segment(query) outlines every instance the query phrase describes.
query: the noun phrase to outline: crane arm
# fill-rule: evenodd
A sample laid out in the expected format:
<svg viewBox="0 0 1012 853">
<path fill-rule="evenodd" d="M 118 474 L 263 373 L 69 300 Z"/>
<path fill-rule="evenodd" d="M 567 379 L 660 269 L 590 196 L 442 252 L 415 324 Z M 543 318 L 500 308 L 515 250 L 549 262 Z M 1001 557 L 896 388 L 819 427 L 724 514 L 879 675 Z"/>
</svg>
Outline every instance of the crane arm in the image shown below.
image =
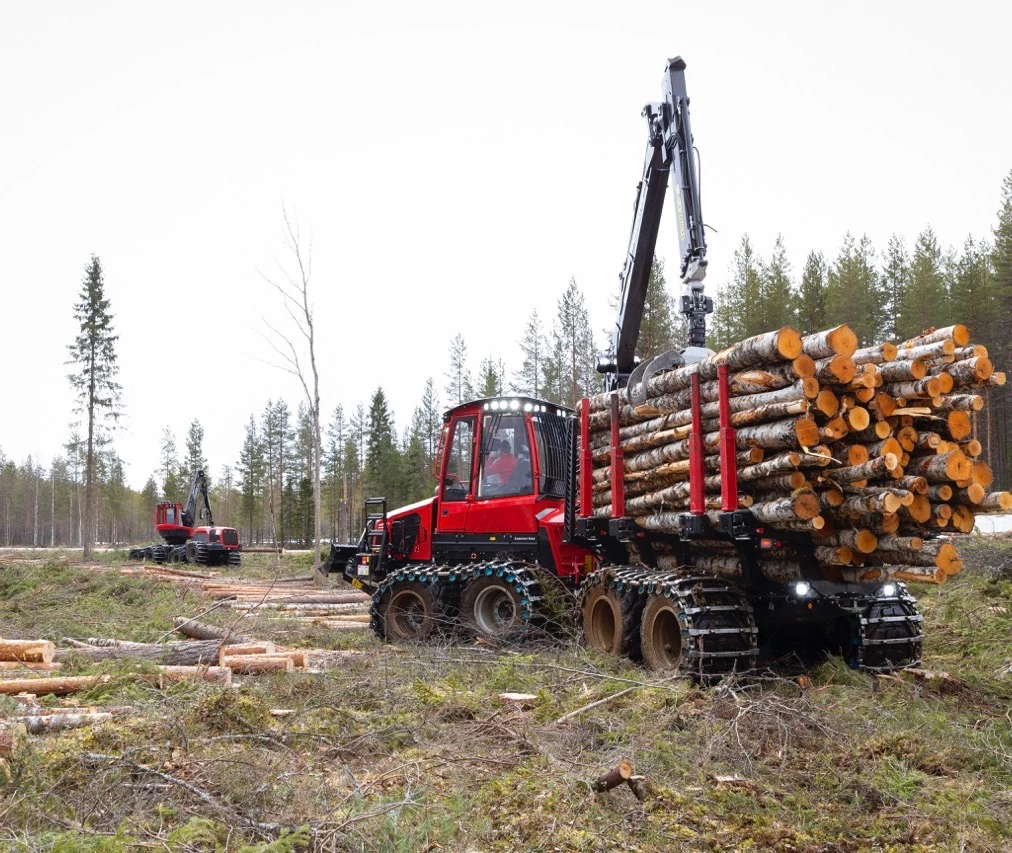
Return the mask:
<svg viewBox="0 0 1012 853">
<path fill-rule="evenodd" d="M 205 473 L 202 469 L 195 472 L 186 504 L 182 510 L 182 523 L 187 527 L 195 527 L 198 500 L 202 501 L 201 518 L 207 518 L 209 526 L 213 526 L 213 517 L 210 504 Z"/>
<path fill-rule="evenodd" d="M 620 278 L 621 286 L 618 313 L 612 335 L 610 357 L 598 364 L 598 370 L 606 375 L 606 390 L 625 386 L 636 362 L 635 354 L 664 202 L 664 191 L 670 180 L 675 207 L 680 253 L 680 277 L 686 289 L 681 301 L 681 311 L 688 316 L 690 347 L 705 346 L 705 315 L 712 311 L 712 300 L 702 294 L 707 262 L 698 184 L 693 151 L 684 73 L 685 63 L 679 56 L 668 60 L 663 84 L 664 102 L 646 104 L 642 112 L 647 121 L 648 137 L 643 176 L 637 187 L 633 221 L 625 263 Z"/>
</svg>

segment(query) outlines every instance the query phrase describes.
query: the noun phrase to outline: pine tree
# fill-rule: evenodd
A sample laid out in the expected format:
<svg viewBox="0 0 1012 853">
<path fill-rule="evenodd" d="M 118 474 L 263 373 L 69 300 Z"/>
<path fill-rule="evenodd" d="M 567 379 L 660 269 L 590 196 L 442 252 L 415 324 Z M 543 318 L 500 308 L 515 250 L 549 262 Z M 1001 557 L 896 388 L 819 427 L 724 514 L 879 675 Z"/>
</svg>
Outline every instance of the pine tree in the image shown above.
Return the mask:
<svg viewBox="0 0 1012 853">
<path fill-rule="evenodd" d="M 441 407 L 433 379 L 430 377 L 424 386 L 422 399 L 419 407 L 421 414 L 424 448 L 429 459 L 434 459 L 438 448 L 442 424 L 442 414 Z"/>
<path fill-rule="evenodd" d="M 162 485 L 162 493 L 166 499 L 171 502 L 178 500 L 183 488 L 183 478 L 174 433 L 167 425 L 163 430 L 160 448 L 160 463 L 157 472 L 160 477 Z"/>
<path fill-rule="evenodd" d="M 828 325 L 826 319 L 827 281 L 827 266 L 823 253 L 812 251 L 807 257 L 799 286 L 792 299 L 794 325 L 804 334 L 809 334 L 826 329 Z"/>
<path fill-rule="evenodd" d="M 596 350 L 584 297 L 575 280 L 571 279 L 567 288 L 557 303 L 557 312 L 551 335 L 551 355 L 546 372 L 546 385 L 550 390 L 550 399 L 565 406 L 575 407 L 580 399 L 590 393 L 597 380 L 596 366 Z"/>
<path fill-rule="evenodd" d="M 908 283 L 901 301 L 901 314 L 897 336 L 900 341 L 909 339 L 930 328 L 946 326 L 949 317 L 946 280 L 943 271 L 943 256 L 933 231 L 929 226 L 918 235 L 911 257 Z"/>
<path fill-rule="evenodd" d="M 544 331 L 537 309 L 534 309 L 529 318 L 522 338 L 519 344 L 522 355 L 522 365 L 512 384 L 512 388 L 515 393 L 541 398 L 545 395 L 545 373 L 548 349 Z"/>
<path fill-rule="evenodd" d="M 79 325 L 79 331 L 73 343 L 68 346 L 70 357 L 67 363 L 76 369 L 67 376 L 76 395 L 75 412 L 84 416 L 86 423 L 84 476 L 85 482 L 82 542 L 85 560 L 90 560 L 94 538 L 93 520 L 95 509 L 95 471 L 97 455 L 109 440 L 108 429 L 119 417 L 121 405 L 121 388 L 116 379 L 118 372 L 115 346 L 118 336 L 114 334 L 110 303 L 104 292 L 104 278 L 99 258 L 93 254 L 86 268 L 78 301 L 72 311 Z"/>
<path fill-rule="evenodd" d="M 445 391 L 451 406 L 455 406 L 474 398 L 473 385 L 467 363 L 467 346 L 462 334 L 458 333 L 450 344 L 449 359 L 449 367 L 445 374 L 447 381 Z"/>
<path fill-rule="evenodd" d="M 676 311 L 675 300 L 668 290 L 664 269 L 664 262 L 655 256 L 652 261 L 645 298 L 642 317 L 636 350 L 641 359 L 647 359 L 676 348 L 685 343 L 686 334 L 684 324 Z"/>
</svg>

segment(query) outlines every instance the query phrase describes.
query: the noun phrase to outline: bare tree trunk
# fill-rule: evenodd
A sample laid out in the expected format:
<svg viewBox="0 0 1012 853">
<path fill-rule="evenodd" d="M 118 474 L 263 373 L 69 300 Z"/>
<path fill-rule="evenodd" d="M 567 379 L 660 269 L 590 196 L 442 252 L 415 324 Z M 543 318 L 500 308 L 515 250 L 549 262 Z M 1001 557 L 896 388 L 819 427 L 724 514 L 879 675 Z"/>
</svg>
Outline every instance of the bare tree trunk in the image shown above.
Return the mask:
<svg viewBox="0 0 1012 853">
<path fill-rule="evenodd" d="M 321 565 L 321 468 L 322 446 L 319 376 L 315 352 L 314 311 L 309 299 L 309 284 L 311 276 L 312 252 L 311 240 L 308 249 L 304 251 L 298 226 L 293 224 L 287 213 L 283 210 L 285 240 L 298 268 L 298 278 L 285 273 L 285 283 L 281 284 L 264 277 L 282 296 L 286 311 L 303 339 L 308 352 L 308 371 L 300 357 L 299 350 L 289 338 L 267 323 L 268 327 L 285 343 L 284 349 L 274 344 L 275 351 L 283 360 L 282 368 L 297 377 L 303 389 L 312 422 L 313 447 L 314 535 L 314 565 Z"/>
</svg>

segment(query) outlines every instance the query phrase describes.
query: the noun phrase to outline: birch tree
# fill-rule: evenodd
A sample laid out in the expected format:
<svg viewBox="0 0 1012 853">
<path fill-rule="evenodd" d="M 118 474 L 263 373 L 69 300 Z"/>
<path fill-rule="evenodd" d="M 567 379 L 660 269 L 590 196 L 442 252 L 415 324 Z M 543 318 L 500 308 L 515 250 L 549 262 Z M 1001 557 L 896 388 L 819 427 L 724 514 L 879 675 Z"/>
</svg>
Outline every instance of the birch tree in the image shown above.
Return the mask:
<svg viewBox="0 0 1012 853">
<path fill-rule="evenodd" d="M 313 454 L 312 479 L 314 515 L 313 535 L 314 564 L 321 565 L 321 536 L 322 510 L 321 487 L 322 441 L 319 377 L 316 355 L 314 308 L 310 300 L 310 288 L 312 261 L 312 239 L 304 245 L 299 228 L 283 208 L 283 241 L 294 269 L 281 267 L 275 277 L 262 276 L 281 298 L 282 305 L 294 331 L 287 333 L 265 319 L 263 320 L 275 337 L 271 344 L 279 361 L 276 366 L 296 377 L 303 391 L 312 427 Z"/>
</svg>

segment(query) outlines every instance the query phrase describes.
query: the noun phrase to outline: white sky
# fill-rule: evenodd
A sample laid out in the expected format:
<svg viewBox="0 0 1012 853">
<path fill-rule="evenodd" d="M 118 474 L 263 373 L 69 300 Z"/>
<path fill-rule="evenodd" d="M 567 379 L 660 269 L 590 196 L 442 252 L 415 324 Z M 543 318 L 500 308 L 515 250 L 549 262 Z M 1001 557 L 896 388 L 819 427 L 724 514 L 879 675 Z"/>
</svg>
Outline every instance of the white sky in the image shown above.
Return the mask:
<svg viewBox="0 0 1012 853">
<path fill-rule="evenodd" d="M 646 140 L 641 106 L 658 98 L 666 58 L 685 58 L 693 128 L 702 161 L 703 214 L 709 226 L 710 292 L 714 293 L 744 232 L 765 257 L 782 231 L 796 273 L 812 248 L 834 256 L 846 231 L 867 232 L 880 250 L 894 231 L 911 241 L 929 223 L 944 246 L 990 235 L 1012 158 L 1008 60 L 1012 7 L 1000 2 L 599 2 L 394 2 L 0 3 L 0 244 L 3 256 L 1 356 L 6 389 L 0 422 L 0 450 L 20 463 L 30 453 L 46 467 L 68 437 L 72 400 L 65 362 L 83 270 L 92 251 L 100 256 L 115 318 L 126 417 L 116 443 L 135 489 L 156 469 L 163 428 L 173 429 L 181 452 L 189 423 L 199 418 L 212 474 L 237 460 L 246 420 L 280 396 L 295 410 L 302 394 L 291 377 L 270 366 L 263 316 L 279 318 L 279 300 L 258 275 L 283 261 L 282 203 L 313 236 L 313 279 L 324 412 L 365 402 L 382 385 L 402 429 L 431 375 L 442 392 L 449 341 L 462 332 L 475 369 L 486 354 L 519 367 L 517 342 L 534 307 L 548 323 L 571 276 L 586 294 L 595 331 L 610 325 Z M 658 248 L 675 278 L 677 249 L 669 207 Z"/>
</svg>

